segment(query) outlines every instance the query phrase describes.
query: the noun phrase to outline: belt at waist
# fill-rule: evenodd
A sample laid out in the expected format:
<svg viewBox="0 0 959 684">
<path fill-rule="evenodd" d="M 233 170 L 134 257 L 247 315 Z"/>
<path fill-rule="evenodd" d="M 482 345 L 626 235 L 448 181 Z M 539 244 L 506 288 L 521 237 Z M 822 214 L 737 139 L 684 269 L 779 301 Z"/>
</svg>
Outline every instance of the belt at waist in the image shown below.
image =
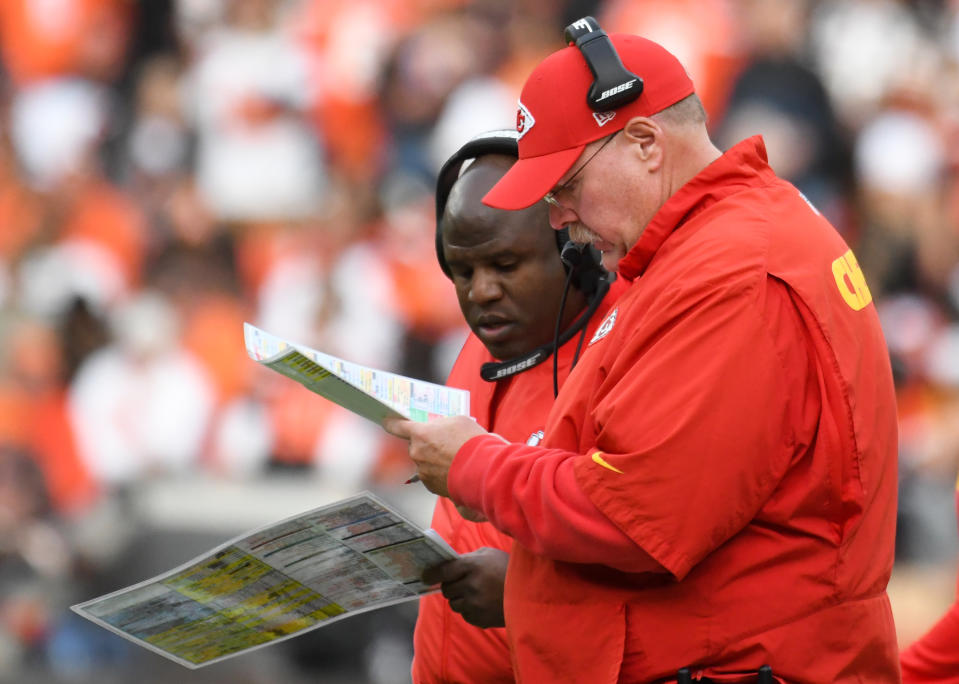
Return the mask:
<svg viewBox="0 0 959 684">
<path fill-rule="evenodd" d="M 700 667 L 694 672 L 693 668 L 686 667 L 679 670 L 676 679 L 676 684 L 692 684 L 696 682 L 703 684 L 776 684 L 770 665 L 764 665 L 754 673 L 723 675 L 718 678 L 703 675 Z"/>
</svg>

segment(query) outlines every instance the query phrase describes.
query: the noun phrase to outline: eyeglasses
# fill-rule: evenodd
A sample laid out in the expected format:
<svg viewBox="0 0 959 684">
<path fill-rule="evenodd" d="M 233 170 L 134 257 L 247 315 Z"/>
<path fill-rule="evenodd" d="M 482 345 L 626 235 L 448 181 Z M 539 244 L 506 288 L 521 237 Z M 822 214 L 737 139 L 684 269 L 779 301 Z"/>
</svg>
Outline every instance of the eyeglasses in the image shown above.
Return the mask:
<svg viewBox="0 0 959 684">
<path fill-rule="evenodd" d="M 586 167 L 609 143 L 620 131 L 616 131 L 607 138 L 567 180 L 567 181 L 554 190 L 546 193 L 542 199 L 549 205 L 558 209 L 564 208 L 557 199 L 557 196 L 565 190 L 569 185 Z"/>
</svg>

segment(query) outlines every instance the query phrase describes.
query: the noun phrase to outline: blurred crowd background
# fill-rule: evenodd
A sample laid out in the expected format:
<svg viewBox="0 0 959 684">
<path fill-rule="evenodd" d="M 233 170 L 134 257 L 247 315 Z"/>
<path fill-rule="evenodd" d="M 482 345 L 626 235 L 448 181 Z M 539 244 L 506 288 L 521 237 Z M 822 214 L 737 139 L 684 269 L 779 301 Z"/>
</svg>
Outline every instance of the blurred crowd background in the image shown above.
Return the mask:
<svg viewBox="0 0 959 684">
<path fill-rule="evenodd" d="M 411 473 L 402 443 L 246 358 L 241 322 L 364 364 L 441 382 L 466 334 L 452 290 L 434 262 L 433 183 L 440 164 L 468 137 L 485 129 L 514 127 L 517 92 L 534 64 L 560 46 L 563 26 L 592 13 L 606 30 L 639 33 L 662 43 L 684 61 L 708 110 L 712 135 L 723 149 L 751 134 L 764 134 L 771 163 L 833 221 L 859 256 L 883 322 L 899 392 L 901 479 L 896 571 L 890 588 L 903 645 L 915 638 L 954 598 L 957 548 L 954 500 L 959 442 L 959 2 L 952 0 L 72 0 L 0 0 L 0 681 L 5 682 L 373 682 L 407 682 L 415 603 L 362 616 L 191 674 L 70 614 L 68 606 L 164 571 L 235 534 L 366 488 L 378 491 L 427 525 L 433 500 L 421 488 L 397 486 Z"/>
</svg>

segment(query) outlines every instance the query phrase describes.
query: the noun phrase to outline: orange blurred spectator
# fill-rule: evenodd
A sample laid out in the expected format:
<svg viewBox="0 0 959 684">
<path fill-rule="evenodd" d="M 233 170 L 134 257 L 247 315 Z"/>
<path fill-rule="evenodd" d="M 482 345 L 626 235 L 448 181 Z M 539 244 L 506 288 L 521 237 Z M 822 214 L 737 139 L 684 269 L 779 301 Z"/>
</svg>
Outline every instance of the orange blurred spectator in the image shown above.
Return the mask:
<svg viewBox="0 0 959 684">
<path fill-rule="evenodd" d="M 721 118 L 732 81 L 739 67 L 743 55 L 739 54 L 737 30 L 727 0 L 609 0 L 598 19 L 606 31 L 638 34 L 660 43 L 675 54 L 685 66 L 696 85 L 696 90 L 712 122 Z"/>
<path fill-rule="evenodd" d="M 381 228 L 382 253 L 386 258 L 394 294 L 393 298 L 397 311 L 409 337 L 430 345 L 436 344 L 448 334 L 463 329 L 462 317 L 453 290 L 436 263 L 435 246 L 435 209 L 432 196 L 409 177 L 397 175 L 389 180 L 384 191 L 384 222 Z M 426 377 L 432 374 L 426 369 L 410 369 L 410 374 Z"/>
<path fill-rule="evenodd" d="M 281 24 L 284 3 L 273 0 L 232 0 L 224 5 L 226 22 L 201 38 L 198 58 L 188 73 L 190 114 L 197 136 L 196 161 L 197 184 L 203 200 L 218 220 L 242 222 L 281 219 L 298 219 L 310 216 L 319 208 L 326 181 L 326 169 L 321 142 L 316 139 L 306 115 L 316 96 L 316 85 L 310 81 L 306 55 Z"/>
<path fill-rule="evenodd" d="M 258 380 L 258 386 L 268 388 L 264 400 L 272 429 L 270 463 L 273 467 L 298 470 L 310 469 L 329 484 L 345 491 L 354 491 L 366 486 L 373 480 L 381 480 L 384 475 L 390 478 L 390 484 L 397 484 L 403 480 L 396 476 L 399 467 L 389 466 L 384 470 L 384 459 L 388 452 L 385 446 L 389 441 L 396 441 L 384 434 L 379 426 L 312 393 L 293 381 L 268 371 L 271 377 Z"/>
<path fill-rule="evenodd" d="M 66 392 L 63 388 L 59 388 L 38 401 L 34 407 L 33 422 L 35 428 L 32 434 L 31 446 L 45 477 L 53 507 L 59 512 L 65 514 L 76 514 L 88 510 L 97 498 L 98 489 L 85 465 L 79 455 L 75 435 L 69 421 Z"/>
<path fill-rule="evenodd" d="M 301 248 L 295 232 L 287 230 L 280 224 L 265 222 L 257 222 L 246 226 L 237 235 L 236 255 L 238 276 L 245 295 L 254 301 L 257 293 L 276 263 L 287 255 L 296 253 Z"/>
<path fill-rule="evenodd" d="M 64 76 L 81 76 L 109 82 L 119 75 L 129 36 L 132 12 L 136 5 L 128 0 L 4 0 L 0 6 L 0 52 L 15 83 L 19 86 L 49 78 Z"/>
<path fill-rule="evenodd" d="M 89 355 L 78 370 L 69 390 L 69 414 L 81 457 L 96 480 L 105 486 L 121 486 L 156 475 L 191 472 L 200 462 L 215 405 L 215 389 L 203 367 L 181 343 L 179 312 L 158 292 L 141 291 L 114 310 L 111 322 L 115 342 Z"/>
<path fill-rule="evenodd" d="M 77 513 L 87 508 L 95 500 L 96 488 L 89 473 L 80 459 L 72 430 L 67 418 L 65 392 L 62 380 L 62 349 L 54 331 L 39 323 L 22 320 L 13 324 L 13 330 L 7 335 L 3 375 L 0 385 L 0 443 L 22 449 L 36 460 L 42 474 L 54 509 L 61 513 Z"/>
<path fill-rule="evenodd" d="M 318 396 L 296 383 L 285 378 L 262 378 L 272 386 L 266 403 L 273 427 L 274 435 L 272 453 L 272 462 L 278 466 L 304 467 L 312 464 L 316 447 L 330 417 L 335 408 L 334 404 Z"/>
<path fill-rule="evenodd" d="M 241 302 L 227 295 L 207 294 L 199 297 L 185 314 L 184 331 L 184 345 L 205 367 L 217 392 L 219 402 L 223 403 L 243 393 L 252 384 L 251 372 L 255 367 L 247 356 L 242 337 L 242 323 L 250 318 L 246 308 Z"/>
<path fill-rule="evenodd" d="M 107 252 L 115 261 L 129 290 L 136 288 L 140 284 L 147 239 L 145 221 L 141 210 L 128 196 L 102 178 L 77 175 L 68 198 L 61 235 L 62 241 L 80 241 L 94 244 Z"/>
<path fill-rule="evenodd" d="M 325 140 L 331 162 L 350 179 L 369 181 L 382 171 L 386 135 L 378 100 L 378 89 L 382 69 L 399 37 L 425 21 L 426 17 L 445 8 L 464 4 L 464 0 L 306 0 L 289 19 L 291 30 L 305 47 L 310 57 L 311 80 L 317 85 L 320 96 L 313 109 L 312 118 L 318 134 Z"/>
<path fill-rule="evenodd" d="M 6 135 L 0 132 L 0 261 L 14 262 L 24 250 L 37 236 L 41 228 L 42 209 L 39 198 L 23 181 Z"/>
</svg>

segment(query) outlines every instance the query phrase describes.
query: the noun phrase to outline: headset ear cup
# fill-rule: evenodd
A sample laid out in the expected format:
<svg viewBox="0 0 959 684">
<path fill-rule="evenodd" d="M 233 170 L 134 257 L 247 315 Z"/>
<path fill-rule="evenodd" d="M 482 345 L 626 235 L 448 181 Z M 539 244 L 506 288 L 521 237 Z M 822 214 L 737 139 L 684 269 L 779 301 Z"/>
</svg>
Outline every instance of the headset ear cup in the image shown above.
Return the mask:
<svg viewBox="0 0 959 684">
<path fill-rule="evenodd" d="M 578 254 L 579 263 L 575 270 L 572 283 L 582 292 L 588 296 L 592 296 L 597 290 L 601 281 L 608 277 L 608 273 L 601 263 L 601 253 L 591 245 L 586 245 Z"/>
<path fill-rule="evenodd" d="M 442 271 L 448 278 L 452 279 L 452 273 L 445 259 L 442 240 L 442 220 L 448 198 L 454 184 L 458 178 L 462 166 L 465 160 L 458 152 L 446 162 L 438 174 L 435 195 L 436 214 L 435 237 L 435 245 L 437 261 Z"/>
<path fill-rule="evenodd" d="M 557 230 L 557 241 L 560 246 L 560 258 L 567 273 L 572 272 L 572 284 L 581 292 L 589 296 L 596 292 L 600 281 L 609 274 L 601 264 L 601 253 L 591 245 L 578 244 L 568 239 L 568 229 Z M 558 241 L 563 238 L 562 244 Z"/>
<path fill-rule="evenodd" d="M 564 33 L 565 41 L 579 49 L 594 78 L 586 97 L 588 106 L 595 111 L 600 112 L 614 110 L 635 100 L 641 95 L 643 88 L 643 79 L 626 69 L 610 39 L 592 16 L 586 16 L 567 26 Z"/>
<path fill-rule="evenodd" d="M 583 256 L 583 251 L 588 246 L 571 241 L 567 241 L 561 251 L 560 256 L 562 263 L 570 270 L 575 270 L 581 267 Z"/>
</svg>

